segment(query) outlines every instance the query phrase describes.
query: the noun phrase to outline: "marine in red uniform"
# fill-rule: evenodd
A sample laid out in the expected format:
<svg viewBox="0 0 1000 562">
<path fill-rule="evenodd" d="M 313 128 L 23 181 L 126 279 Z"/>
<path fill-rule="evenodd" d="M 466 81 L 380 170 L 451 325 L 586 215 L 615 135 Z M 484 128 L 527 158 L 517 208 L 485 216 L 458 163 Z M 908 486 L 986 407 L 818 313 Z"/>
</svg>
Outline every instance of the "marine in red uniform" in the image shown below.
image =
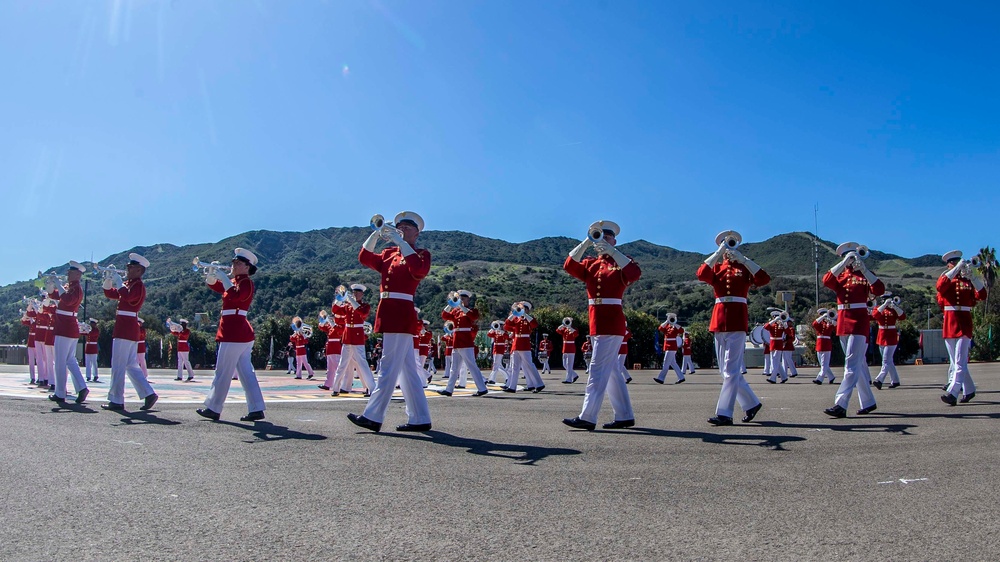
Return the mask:
<svg viewBox="0 0 1000 562">
<path fill-rule="evenodd" d="M 176 338 L 177 344 L 177 375 L 175 380 L 180 381 L 183 379 L 183 375 L 185 368 L 188 373 L 187 383 L 194 380 L 194 373 L 189 358 L 190 347 L 189 340 L 191 333 L 186 319 L 180 319 L 178 323 L 173 322 L 169 317 L 166 322 L 166 325 L 171 334 Z"/>
<path fill-rule="evenodd" d="M 80 280 L 86 268 L 78 262 L 70 260 L 67 275 L 68 282 L 65 287 L 57 281 L 51 284 L 58 304 L 55 311 L 54 332 L 55 393 L 48 397 L 54 401 L 62 403 L 66 401 L 67 369 L 71 372 L 76 396 L 75 403 L 84 403 L 89 391 L 78 364 L 75 353 L 80 334 L 77 316 L 77 310 L 83 298 L 83 293 Z"/>
<path fill-rule="evenodd" d="M 939 278 L 936 285 L 938 301 L 942 306 L 944 313 L 943 335 L 949 354 L 952 377 L 945 394 L 940 399 L 953 407 L 959 400 L 964 403 L 970 401 L 975 395 L 976 388 L 968 368 L 968 359 L 973 331 L 972 309 L 978 300 L 986 300 L 985 279 L 971 260 L 962 260 L 962 252 L 955 250 L 944 255 L 943 260 L 948 264 L 948 268 Z"/>
<path fill-rule="evenodd" d="M 821 384 L 825 378 L 829 378 L 830 385 L 834 382 L 835 376 L 830 367 L 830 361 L 832 353 L 833 340 L 836 330 L 836 314 L 835 310 L 829 310 L 825 308 L 821 308 L 817 311 L 819 315 L 817 319 L 813 321 L 812 326 L 816 334 L 816 341 L 815 348 L 820 366 L 820 370 L 813 382 L 816 384 Z"/>
<path fill-rule="evenodd" d="M 692 359 L 692 344 L 689 333 L 685 332 L 682 337 L 682 356 L 683 360 L 681 368 L 682 373 L 686 373 L 695 374 L 695 370 Z"/>
<path fill-rule="evenodd" d="M 318 329 L 322 330 L 327 337 L 324 348 L 327 365 L 326 378 L 323 384 L 317 387 L 330 392 L 331 388 L 335 388 L 334 395 L 339 395 L 341 388 L 334 386 L 337 370 L 340 361 L 342 350 L 342 337 L 344 328 L 335 321 L 335 320 L 326 310 L 319 312 Z"/>
<path fill-rule="evenodd" d="M 510 341 L 510 335 L 504 330 L 502 321 L 496 320 L 491 324 L 491 328 L 486 335 L 492 340 L 492 352 L 493 360 L 492 369 L 487 381 L 488 384 L 496 384 L 496 377 L 498 373 L 503 373 L 505 382 L 510 375 L 503 365 L 503 359 Z"/>
<path fill-rule="evenodd" d="M 367 335 L 364 330 L 366 321 L 371 312 L 371 305 L 363 301 L 366 286 L 361 284 L 352 284 L 349 291 L 344 291 L 342 300 L 332 307 L 337 323 L 343 327 L 343 342 L 341 356 L 333 386 L 335 396 L 338 391 L 350 392 L 353 385 L 354 372 L 357 371 L 366 390 L 366 394 L 375 388 L 376 383 L 367 361 L 366 350 Z"/>
<path fill-rule="evenodd" d="M 576 351 L 576 340 L 580 332 L 572 327 L 573 318 L 569 317 L 564 317 L 561 325 L 556 329 L 556 333 L 560 335 L 562 339 L 562 363 L 566 373 L 566 377 L 563 383 L 568 384 L 574 383 L 579 377 L 574 370 L 575 357 Z"/>
<path fill-rule="evenodd" d="M 707 421 L 714 425 L 732 425 L 735 403 L 737 399 L 745 413 L 742 420 L 745 424 L 753 419 L 762 407 L 760 400 L 751 390 L 742 373 L 743 359 L 748 321 L 747 295 L 752 286 L 760 287 L 769 283 L 770 277 L 761 267 L 737 250 L 743 239 L 737 231 L 722 231 L 716 238 L 717 250 L 707 258 L 697 271 L 697 278 L 712 286 L 715 302 L 709 329 L 714 334 L 718 364 L 723 376 L 723 383 L 715 415 Z"/>
<path fill-rule="evenodd" d="M 532 304 L 527 301 L 521 301 L 512 305 L 511 313 L 505 321 L 503 329 L 511 334 L 510 370 L 506 385 L 501 389 L 505 392 L 514 393 L 522 370 L 525 374 L 526 390 L 539 393 L 545 386 L 532 360 L 531 353 L 532 349 L 531 340 L 531 335 L 538 326 L 538 322 L 531 316 Z"/>
<path fill-rule="evenodd" d="M 898 342 L 898 322 L 906 319 L 906 314 L 899 306 L 898 297 L 888 298 L 890 293 L 886 293 L 884 302 L 872 312 L 872 318 L 878 326 L 878 332 L 875 343 L 879 345 L 882 357 L 882 365 L 879 373 L 872 383 L 875 387 L 881 390 L 884 381 L 887 375 L 890 379 L 889 389 L 900 386 L 899 376 L 894 361 L 894 355 Z"/>
<path fill-rule="evenodd" d="M 143 340 L 138 320 L 138 313 L 144 302 L 146 293 L 142 277 L 149 265 L 149 261 L 138 253 L 129 253 L 125 281 L 115 269 L 106 270 L 103 285 L 104 294 L 106 298 L 118 301 L 113 336 L 111 368 L 112 372 L 107 404 L 102 404 L 102 408 L 108 410 L 124 410 L 124 388 L 126 375 L 144 403 L 139 409 L 146 410 L 151 409 L 158 398 L 148 381 L 138 361 L 138 343 Z"/>
<path fill-rule="evenodd" d="M 787 321 L 787 313 L 776 310 L 772 312 L 772 320 L 764 325 L 764 331 L 769 335 L 769 346 L 771 350 L 771 374 L 767 380 L 770 383 L 776 383 L 777 378 L 780 377 L 782 383 L 787 382 L 788 376 L 783 359 L 783 351 L 785 348 L 785 339 L 787 335 L 786 325 Z"/>
<path fill-rule="evenodd" d="M 29 373 L 29 384 L 34 385 L 42 379 L 40 378 L 36 379 L 36 367 L 38 364 L 36 360 L 35 339 L 35 323 L 34 318 L 36 315 L 34 301 L 29 299 L 26 310 L 22 311 L 21 323 L 28 328 L 28 333 L 26 345 L 28 359 Z"/>
<path fill-rule="evenodd" d="M 548 334 L 543 334 L 543 338 L 538 345 L 538 358 L 542 366 L 540 373 L 545 374 L 551 374 L 551 369 L 549 363 L 550 356 L 553 349 L 553 346 Z"/>
<path fill-rule="evenodd" d="M 421 325 L 414 307 L 413 298 L 419 282 L 428 274 L 431 264 L 431 255 L 429 251 L 415 247 L 417 239 L 424 226 L 424 221 L 418 214 L 411 211 L 403 211 L 395 216 L 395 226 L 372 224 L 376 228 L 365 242 L 359 253 L 359 263 L 380 273 L 380 299 L 376 313 L 374 331 L 383 334 L 383 356 L 380 376 L 363 415 L 348 414 L 349 420 L 356 425 L 374 431 L 379 431 L 398 379 L 405 401 L 408 423 L 396 427 L 398 431 L 428 431 L 432 428 L 429 408 L 423 389 L 424 380 L 419 373 L 414 356 L 413 338 L 418 334 Z M 376 243 L 383 238 L 396 246 L 374 253 Z"/>
<path fill-rule="evenodd" d="M 664 352 L 664 356 L 661 370 L 653 380 L 659 384 L 664 384 L 666 375 L 672 367 L 677 377 L 675 384 L 679 384 L 685 382 L 684 374 L 681 369 L 676 360 L 676 355 L 678 350 L 677 337 L 681 335 L 684 331 L 677 323 L 677 315 L 674 313 L 668 313 L 665 321 L 658 327 L 658 331 L 662 334 L 663 340 L 662 348 Z"/>
<path fill-rule="evenodd" d="M 458 291 L 450 299 L 441 314 L 442 320 L 454 322 L 454 347 L 452 357 L 452 371 L 446 389 L 437 391 L 442 395 L 451 396 L 458 380 L 467 371 L 471 374 L 477 390 L 472 396 L 482 396 L 488 393 L 485 380 L 476 362 L 475 336 L 478 329 L 479 311 L 471 304 L 472 292 L 463 289 Z"/>
<path fill-rule="evenodd" d="M 314 378 L 314 372 L 308 361 L 308 352 L 307 345 L 311 335 L 311 328 L 304 324 L 302 320 L 299 316 L 294 316 L 291 325 L 293 332 L 289 339 L 295 348 L 296 364 L 295 379 L 302 379 L 302 370 L 304 366 L 308 374 L 307 379 L 310 380 Z"/>
<path fill-rule="evenodd" d="M 588 301 L 590 334 L 593 338 L 593 358 L 581 413 L 577 417 L 564 419 L 563 423 L 575 428 L 594 430 L 606 391 L 614 412 L 614 420 L 602 426 L 609 429 L 634 427 L 634 414 L 625 380 L 619 374 L 618 353 L 627 330 L 622 300 L 625 289 L 641 277 L 641 270 L 633 260 L 615 248 L 620 227 L 612 221 L 596 221 L 588 230 L 588 237 L 572 250 L 564 263 L 564 271 L 585 283 Z M 589 247 L 594 247 L 597 257 L 583 258 Z"/>
</svg>

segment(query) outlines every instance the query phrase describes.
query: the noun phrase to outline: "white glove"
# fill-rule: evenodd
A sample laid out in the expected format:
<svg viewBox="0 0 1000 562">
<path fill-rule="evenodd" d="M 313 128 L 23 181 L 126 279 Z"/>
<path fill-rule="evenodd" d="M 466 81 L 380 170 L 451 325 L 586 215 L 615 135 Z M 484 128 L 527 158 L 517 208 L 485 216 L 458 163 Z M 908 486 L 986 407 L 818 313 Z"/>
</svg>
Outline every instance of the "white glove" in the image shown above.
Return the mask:
<svg viewBox="0 0 1000 562">
<path fill-rule="evenodd" d="M 623 268 L 631 262 L 630 258 L 615 248 L 612 245 L 609 249 L 608 253 L 616 263 L 619 267 Z"/>
<path fill-rule="evenodd" d="M 983 276 L 977 271 L 970 275 L 970 280 L 977 292 L 981 290 L 985 287 L 985 280 Z"/>
<path fill-rule="evenodd" d="M 219 279 L 213 271 L 212 273 L 208 273 L 205 278 L 205 282 L 210 286 L 215 284 Z"/>
<path fill-rule="evenodd" d="M 871 286 L 879 279 L 875 274 L 868 269 L 860 259 L 856 260 L 856 262 L 859 266 L 863 275 Z"/>
<path fill-rule="evenodd" d="M 348 292 L 345 296 L 345 301 L 350 304 L 350 305 L 353 309 L 357 309 L 359 306 L 359 304 L 353 295 L 349 293 Z"/>
<path fill-rule="evenodd" d="M 891 301 L 887 300 L 881 304 L 878 308 L 879 311 L 884 313 L 885 309 L 890 306 L 891 302 Z"/>
<path fill-rule="evenodd" d="M 529 322 L 533 320 L 533 317 L 529 314 L 525 313 L 522 317 L 523 318 Z"/>
<path fill-rule="evenodd" d="M 707 258 L 704 262 L 708 267 L 713 267 L 719 263 L 722 259 L 724 255 L 726 248 L 725 244 L 723 242 L 716 251 Z"/>
<path fill-rule="evenodd" d="M 111 290 L 113 286 L 113 281 L 111 277 L 110 276 L 106 276 L 103 282 L 102 286 L 104 290 Z"/>
<path fill-rule="evenodd" d="M 57 282 L 57 283 L 54 284 L 55 291 L 61 296 L 62 295 L 66 292 L 66 288 L 61 284 Z"/>
<path fill-rule="evenodd" d="M 464 313 L 468 313 L 470 309 L 461 304 L 457 307 Z"/>
<path fill-rule="evenodd" d="M 960 259 L 957 264 L 946 272 L 945 275 L 950 279 L 954 279 L 962 270 L 964 262 Z"/>
<path fill-rule="evenodd" d="M 606 241 L 601 240 L 593 243 L 592 245 L 597 254 L 602 255 L 610 255 L 610 249 L 612 246 Z"/>
<path fill-rule="evenodd" d="M 393 240 L 399 248 L 401 253 L 405 258 L 416 253 L 414 249 L 400 236 L 396 233 L 396 237 L 398 240 L 395 239 Z M 395 229 L 393 232 L 395 233 Z"/>
<path fill-rule="evenodd" d="M 120 274 L 113 272 L 112 279 L 111 278 L 114 288 L 119 289 L 123 287 L 123 281 Z"/>
<path fill-rule="evenodd" d="M 746 257 L 741 255 L 741 263 L 746 266 L 752 275 L 756 275 L 760 271 L 761 267 L 753 261 Z"/>
<path fill-rule="evenodd" d="M 219 282 L 223 285 L 224 289 L 227 290 L 233 287 L 233 282 L 225 275 L 223 275 L 218 277 Z"/>
<path fill-rule="evenodd" d="M 380 231 L 377 230 L 373 230 L 369 237 L 366 240 L 363 245 L 364 249 L 370 252 L 374 252 L 377 243 L 380 237 Z"/>
<path fill-rule="evenodd" d="M 589 237 L 578 244 L 574 249 L 569 252 L 569 257 L 575 261 L 580 262 L 582 259 L 586 251 L 593 243 L 591 239 Z"/>
<path fill-rule="evenodd" d="M 840 262 L 833 266 L 829 271 L 835 276 L 839 276 L 844 270 L 850 262 L 854 259 L 853 252 L 848 252 L 843 258 Z"/>
</svg>

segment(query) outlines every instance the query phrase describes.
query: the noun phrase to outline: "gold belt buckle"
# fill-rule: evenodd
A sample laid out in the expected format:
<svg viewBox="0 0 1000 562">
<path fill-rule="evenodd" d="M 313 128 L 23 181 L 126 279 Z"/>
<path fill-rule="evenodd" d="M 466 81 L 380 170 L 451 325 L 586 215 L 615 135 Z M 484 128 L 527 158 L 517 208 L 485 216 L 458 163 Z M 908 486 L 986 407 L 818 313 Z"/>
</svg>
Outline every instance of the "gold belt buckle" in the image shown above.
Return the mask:
<svg viewBox="0 0 1000 562">
<path fill-rule="evenodd" d="M 594 304 L 597 305 L 601 305 L 603 299 L 601 298 L 596 298 L 592 300 L 594 300 Z"/>
<path fill-rule="evenodd" d="M 381 292 L 380 293 L 380 298 L 388 298 L 389 296 L 389 292 L 385 291 Z"/>
</svg>

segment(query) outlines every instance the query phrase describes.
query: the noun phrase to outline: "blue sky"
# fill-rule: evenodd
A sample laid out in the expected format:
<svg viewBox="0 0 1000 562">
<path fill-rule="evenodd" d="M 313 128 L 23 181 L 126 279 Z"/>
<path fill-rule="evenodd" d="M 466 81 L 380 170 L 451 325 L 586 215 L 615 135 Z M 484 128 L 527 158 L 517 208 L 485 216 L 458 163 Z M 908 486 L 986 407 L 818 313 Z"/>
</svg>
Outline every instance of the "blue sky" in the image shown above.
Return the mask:
<svg viewBox="0 0 1000 562">
<path fill-rule="evenodd" d="M 370 215 L 416 209 L 434 230 L 460 230 L 516 242 L 557 234 L 581 238 L 591 221 L 606 217 L 622 224 L 621 242 L 642 239 L 684 250 L 710 252 L 715 233 L 733 227 L 751 241 L 814 227 L 814 205 L 819 204 L 819 235 L 835 241 L 853 240 L 908 257 L 958 248 L 968 252 L 998 241 L 982 216 L 994 211 L 1000 168 L 1000 68 L 996 35 L 1000 10 L 993 4 L 888 2 L 475 1 L 385 0 L 304 1 L 68 0 L 0 3 L 0 188 L 4 191 L 6 243 L 0 246 L 0 285 L 33 277 L 36 270 L 71 259 L 99 258 L 135 245 L 204 243 L 254 229 L 289 231 L 367 224 Z"/>
</svg>

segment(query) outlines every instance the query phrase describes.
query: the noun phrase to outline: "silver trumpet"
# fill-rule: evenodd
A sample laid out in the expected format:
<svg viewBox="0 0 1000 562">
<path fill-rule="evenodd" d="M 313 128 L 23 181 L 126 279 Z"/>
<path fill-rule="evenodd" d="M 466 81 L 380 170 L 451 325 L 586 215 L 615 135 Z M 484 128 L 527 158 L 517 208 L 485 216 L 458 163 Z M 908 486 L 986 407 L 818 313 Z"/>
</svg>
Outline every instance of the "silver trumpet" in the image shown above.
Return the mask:
<svg viewBox="0 0 1000 562">
<path fill-rule="evenodd" d="M 318 325 L 322 326 L 323 325 L 327 324 L 329 321 L 328 313 L 324 310 L 321 310 L 318 315 Z"/>
<path fill-rule="evenodd" d="M 603 221 L 596 221 L 588 227 L 588 238 L 593 242 L 598 242 L 603 239 L 604 235 L 603 230 Z"/>
<path fill-rule="evenodd" d="M 344 285 L 339 285 L 335 290 L 334 301 L 337 303 L 343 303 L 346 299 L 348 288 Z"/>
<path fill-rule="evenodd" d="M 568 328 L 571 327 L 573 319 L 570 317 L 564 317 L 562 320 L 562 325 Z"/>
<path fill-rule="evenodd" d="M 864 245 L 860 245 L 854 250 L 860 259 L 864 260 L 868 258 L 870 254 L 870 251 L 868 247 Z"/>
<path fill-rule="evenodd" d="M 733 250 L 739 247 L 740 243 L 738 239 L 731 235 L 724 238 L 723 243 L 728 250 Z"/>
<path fill-rule="evenodd" d="M 447 300 L 447 304 L 452 307 L 458 307 L 461 303 L 461 299 L 457 291 L 452 291 L 448 293 Z"/>
<path fill-rule="evenodd" d="M 113 263 L 107 266 L 101 266 L 96 262 L 92 264 L 94 271 L 100 274 L 104 277 L 108 277 L 115 273 L 121 276 L 125 276 L 127 272 L 124 270 L 117 269 Z"/>
<path fill-rule="evenodd" d="M 517 302 L 512 305 L 511 312 L 512 315 L 519 318 L 525 315 L 525 307 L 521 302 Z"/>
<path fill-rule="evenodd" d="M 381 214 L 374 214 L 369 222 L 372 229 L 379 232 L 383 241 L 389 241 L 389 235 L 390 229 L 396 230 L 402 237 L 402 233 L 397 229 L 393 223 L 388 223 Z"/>
<path fill-rule="evenodd" d="M 455 325 L 453 321 L 449 320 L 444 323 L 444 324 L 443 328 L 446 335 L 449 335 L 454 333 L 455 329 Z"/>
<path fill-rule="evenodd" d="M 367 321 L 363 323 L 363 332 L 364 332 L 366 336 L 371 336 L 373 332 L 373 328 L 372 324 Z"/>
<path fill-rule="evenodd" d="M 40 271 L 38 271 L 38 279 L 53 279 L 60 283 L 65 283 L 69 281 L 66 275 L 60 275 L 54 272 L 43 273 Z"/>
<path fill-rule="evenodd" d="M 196 256 L 192 261 L 192 270 L 196 272 L 202 269 L 208 276 L 220 271 L 228 275 L 232 275 L 232 267 L 230 266 L 220 264 L 218 261 L 214 261 L 207 263 L 200 261 L 199 257 Z"/>
<path fill-rule="evenodd" d="M 973 257 L 968 260 L 967 261 L 970 267 L 975 268 L 980 268 L 982 263 L 980 258 L 978 255 L 974 255 Z"/>
<path fill-rule="evenodd" d="M 491 324 L 491 328 L 495 331 L 501 331 L 503 327 L 503 326 L 502 322 L 498 320 L 494 320 Z"/>
</svg>

